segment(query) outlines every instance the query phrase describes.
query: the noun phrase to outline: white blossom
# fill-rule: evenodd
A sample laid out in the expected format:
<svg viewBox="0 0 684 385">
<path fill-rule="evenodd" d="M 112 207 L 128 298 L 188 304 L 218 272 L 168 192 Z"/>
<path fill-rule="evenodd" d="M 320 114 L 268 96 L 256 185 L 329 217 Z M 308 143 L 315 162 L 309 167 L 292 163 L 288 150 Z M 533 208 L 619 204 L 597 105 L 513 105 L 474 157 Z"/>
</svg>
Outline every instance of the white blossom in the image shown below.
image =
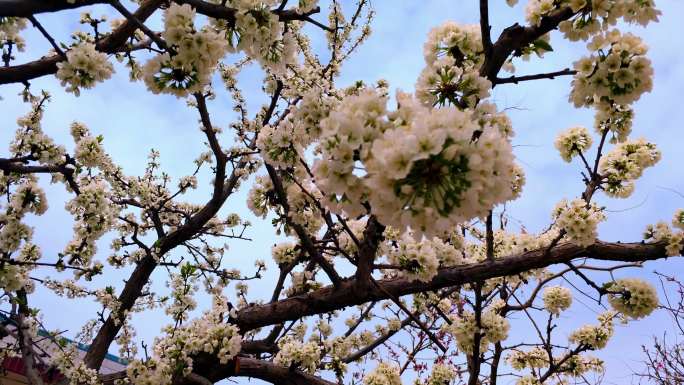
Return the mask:
<svg viewBox="0 0 684 385">
<path fill-rule="evenodd" d="M 399 372 L 399 368 L 393 365 L 384 362 L 380 362 L 373 371 L 372 371 L 363 378 L 364 385 L 402 385 L 401 378 Z"/>
<path fill-rule="evenodd" d="M 658 305 L 658 299 L 656 291 L 654 287 L 645 281 L 635 278 L 626 278 L 624 279 L 619 279 L 613 282 L 607 287 L 611 292 L 608 297 L 610 304 L 615 310 L 632 318 L 639 319 L 649 315 Z"/>
<path fill-rule="evenodd" d="M 299 341 L 291 339 L 283 339 L 279 345 L 280 349 L 274 359 L 274 363 L 281 366 L 290 367 L 291 365 L 295 365 L 308 373 L 314 373 L 317 369 L 318 363 L 320 362 L 321 354 L 320 348 L 318 342 L 313 342 L 303 343 Z"/>
<path fill-rule="evenodd" d="M 599 315 L 599 325 L 585 325 L 574 331 L 569 337 L 570 342 L 586 345 L 593 349 L 603 349 L 607 344 L 614 332 L 613 318 L 615 317 L 615 313 L 611 312 L 607 312 Z"/>
<path fill-rule="evenodd" d="M 94 44 L 89 42 L 82 42 L 70 48 L 66 53 L 67 60 L 56 64 L 58 69 L 55 75 L 61 82 L 62 86 L 67 86 L 66 90 L 79 96 L 82 88 L 88 89 L 93 87 L 97 83 L 106 80 L 110 78 L 114 70 L 105 53 L 97 51 Z"/>
<path fill-rule="evenodd" d="M 599 166 L 599 174 L 603 177 L 605 181 L 603 185 L 605 193 L 609 196 L 613 197 L 624 198 L 630 196 L 634 189 L 634 180 L 638 179 L 642 174 L 645 168 L 653 166 L 660 160 L 661 156 L 660 152 L 653 143 L 648 142 L 644 139 L 630 140 L 619 144 L 609 152 L 602 157 Z"/>
<path fill-rule="evenodd" d="M 567 309 L 571 306 L 572 302 L 572 292 L 567 288 L 559 286 L 555 286 L 551 287 L 546 287 L 543 292 L 543 300 L 545 309 L 551 313 L 557 315 L 561 312 Z"/>
<path fill-rule="evenodd" d="M 171 54 L 167 53 L 160 54 L 149 60 L 143 68 L 143 78 L 149 90 L 155 93 L 169 93 L 181 97 L 200 91 L 210 82 L 210 77 L 217 65 L 219 60 L 224 56 L 227 50 L 227 43 L 219 34 L 207 28 L 197 31 L 194 25 L 195 12 L 188 4 L 180 5 L 172 3 L 164 14 L 164 29 L 163 36 L 167 44 L 171 45 L 174 49 Z"/>
<path fill-rule="evenodd" d="M 629 33 L 622 34 L 617 29 L 610 32 L 595 36 L 588 46 L 592 54 L 575 62 L 574 67 L 577 72 L 572 82 L 572 87 L 569 100 L 577 107 L 597 105 L 601 108 L 615 104 L 622 106 L 628 105 L 638 100 L 643 93 L 651 91 L 653 72 L 650 61 L 645 55 L 648 49 L 641 39 Z"/>
<path fill-rule="evenodd" d="M 452 325 L 444 324 L 443 329 L 452 334 L 455 338 L 459 348 L 463 351 L 468 353 L 472 352 L 476 333 L 480 333 L 480 352 L 485 351 L 489 344 L 498 342 L 504 340 L 508 337 L 508 333 L 510 326 L 508 320 L 503 317 L 493 310 L 487 310 L 481 313 L 480 327 L 477 326 L 475 314 L 469 311 L 464 312 L 462 316 L 451 316 Z"/>
<path fill-rule="evenodd" d="M 553 213 L 557 226 L 565 231 L 567 236 L 570 241 L 580 246 L 588 246 L 594 243 L 597 237 L 597 224 L 605 220 L 605 216 L 602 209 L 598 207 L 595 203 L 588 203 L 582 199 L 577 198 L 569 202 L 565 199 L 561 200 L 556 206 Z"/>
<path fill-rule="evenodd" d="M 585 127 L 572 127 L 558 135 L 554 144 L 556 148 L 560 153 L 563 160 L 569 163 L 575 155 L 585 152 L 592 144 L 592 139 L 588 131 Z"/>
</svg>

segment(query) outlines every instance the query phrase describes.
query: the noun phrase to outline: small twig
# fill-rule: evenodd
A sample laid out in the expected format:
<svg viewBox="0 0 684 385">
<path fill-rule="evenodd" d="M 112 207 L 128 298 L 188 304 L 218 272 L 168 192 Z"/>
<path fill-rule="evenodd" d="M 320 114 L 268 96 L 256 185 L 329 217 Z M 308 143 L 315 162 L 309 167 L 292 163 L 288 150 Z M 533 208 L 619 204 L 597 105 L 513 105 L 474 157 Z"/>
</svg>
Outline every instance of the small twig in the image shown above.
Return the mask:
<svg viewBox="0 0 684 385">
<path fill-rule="evenodd" d="M 558 76 L 571 75 L 576 75 L 577 71 L 567 68 L 562 70 L 554 72 L 520 76 L 512 76 L 504 78 L 496 78 L 493 84 L 503 84 L 512 83 L 516 84 L 520 82 L 525 81 L 544 79 L 553 79 Z"/>
<path fill-rule="evenodd" d="M 411 312 L 397 297 L 393 295 L 378 284 L 376 280 L 371 277 L 371 281 L 378 289 L 384 293 L 403 311 L 411 318 L 442 351 L 446 353 L 448 349 L 439 340 L 418 317 Z"/>
<path fill-rule="evenodd" d="M 118 0 L 110 0 L 110 4 L 122 15 L 131 22 L 146 35 L 157 44 L 158 47 L 166 51 L 169 48 L 165 41 L 156 33 L 152 31 L 134 15 L 127 10 Z"/>
<path fill-rule="evenodd" d="M 28 19 L 41 33 L 50 43 L 54 49 L 56 53 L 57 53 L 61 56 L 66 59 L 66 56 L 63 50 L 59 46 L 51 35 L 45 29 L 32 14 Z"/>
</svg>

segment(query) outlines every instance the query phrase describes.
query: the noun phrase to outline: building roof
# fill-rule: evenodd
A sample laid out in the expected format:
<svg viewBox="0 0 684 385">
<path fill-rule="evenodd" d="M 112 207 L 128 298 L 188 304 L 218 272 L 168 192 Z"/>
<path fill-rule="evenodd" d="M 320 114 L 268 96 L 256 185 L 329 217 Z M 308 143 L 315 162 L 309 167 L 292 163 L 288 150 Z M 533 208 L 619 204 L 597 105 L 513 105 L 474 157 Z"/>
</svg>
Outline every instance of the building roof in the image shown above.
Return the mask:
<svg viewBox="0 0 684 385">
<path fill-rule="evenodd" d="M 88 350 L 90 345 L 83 344 L 61 336 L 57 336 L 41 328 L 38 331 L 38 335 L 44 338 L 39 341 L 35 341 L 45 353 L 54 352 L 57 348 L 57 340 L 68 345 L 74 345 L 78 350 L 81 359 Z M 101 374 L 107 374 L 123 370 L 128 363 L 127 360 L 108 353 L 107 353 L 100 369 Z M 7 359 L 2 362 L 2 368 L 9 371 L 20 374 L 24 374 L 24 370 L 23 361 L 15 359 Z M 4 314 L 0 312 L 0 323 L 4 325 L 16 328 L 16 323 Z M 3 337 L 0 341 L 9 344 L 15 338 L 10 335 Z M 54 372 L 49 375 L 54 379 Z M 0 373 L 0 378 L 2 378 L 2 373 Z M 43 368 L 44 371 L 49 368 Z"/>
</svg>

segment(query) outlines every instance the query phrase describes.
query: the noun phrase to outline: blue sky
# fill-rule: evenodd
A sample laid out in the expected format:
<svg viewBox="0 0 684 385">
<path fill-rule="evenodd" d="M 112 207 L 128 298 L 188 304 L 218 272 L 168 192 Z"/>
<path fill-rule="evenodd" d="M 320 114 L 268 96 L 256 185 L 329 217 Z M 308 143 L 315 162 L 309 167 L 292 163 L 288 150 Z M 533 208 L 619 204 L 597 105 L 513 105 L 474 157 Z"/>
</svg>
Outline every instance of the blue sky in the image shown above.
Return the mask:
<svg viewBox="0 0 684 385">
<path fill-rule="evenodd" d="M 93 90 L 85 90 L 79 98 L 63 92 L 52 76 L 32 81 L 34 91 L 43 88 L 54 94 L 43 121 L 45 132 L 71 149 L 68 127 L 73 119 L 86 123 L 94 133 L 103 135 L 106 150 L 132 175 L 142 175 L 150 147 L 161 151 L 161 162 L 173 177 L 192 173 L 192 160 L 204 149 L 195 111 L 173 96 L 156 96 L 146 92 L 143 83 L 129 83 L 124 67 L 118 66 L 114 77 Z M 680 126 L 681 88 L 684 84 L 684 43 L 679 37 L 684 31 L 680 20 L 684 10 L 684 2 L 676 0 L 657 0 L 663 14 L 660 22 L 645 28 L 628 28 L 642 37 L 650 47 L 649 56 L 655 69 L 654 89 L 635 104 L 636 115 L 632 137 L 644 137 L 657 144 L 664 155 L 661 162 L 641 178 L 632 197 L 624 200 L 607 199 L 599 195 L 598 200 L 609 211 L 609 220 L 600 226 L 600 237 L 605 240 L 638 241 L 646 224 L 670 219 L 675 210 L 684 206 L 684 182 L 684 155 L 681 150 L 684 137 Z M 579 163 L 565 163 L 552 146 L 557 132 L 574 125 L 593 126 L 592 110 L 574 108 L 567 101 L 570 77 L 495 87 L 493 99 L 501 109 L 508 109 L 516 134 L 514 141 L 516 155 L 525 169 L 527 178 L 523 197 L 508 206 L 512 222 L 521 221 L 529 231 L 539 231 L 548 225 L 552 208 L 559 199 L 576 197 L 583 190 Z M 377 13 L 371 38 L 344 67 L 339 86 L 359 80 L 370 82 L 385 79 L 395 88 L 411 91 L 423 66 L 422 47 L 428 31 L 447 19 L 470 24 L 479 22 L 476 0 L 444 1 L 377 0 L 372 3 Z M 609 364 L 605 384 L 623 384 L 629 381 L 630 368 L 640 368 L 641 344 L 648 344 L 652 335 L 671 329 L 667 315 L 659 313 L 618 332 L 606 349 L 598 354 Z M 255 223 L 248 233 L 254 242 L 233 241 L 227 261 L 249 274 L 254 258 L 270 259 L 270 246 L 277 241 L 268 221 L 255 220 L 245 208 L 247 188 L 243 189 L 228 201 L 221 215 L 236 212 Z M 71 237 L 71 219 L 61 210 L 68 195 L 62 186 L 52 186 L 48 188 L 51 208 L 43 217 L 32 219 L 37 243 L 41 246 L 47 259 L 61 250 Z M 33 304 L 44 309 L 47 325 L 52 329 L 69 329 L 70 336 L 75 333 L 74 326 L 93 316 L 95 307 L 86 301 L 63 302 L 42 290 L 32 297 Z M 519 75 L 553 71 L 569 67 L 585 52 L 584 44 L 565 42 L 556 33 L 551 38 L 554 51 L 541 60 L 534 58 L 528 63 L 516 62 Z M 0 142 L 8 143 L 16 127 L 13 120 L 28 110 L 15 95 L 22 89 L 19 85 L 0 86 L 0 111 L 4 118 L 0 127 Z M 503 0 L 491 0 L 491 21 L 494 37 L 505 27 L 515 22 L 524 23 L 524 1 L 511 10 Z M 53 15 L 39 15 L 38 19 L 61 41 L 67 42 L 69 33 L 78 27 L 78 10 Z M 250 69 L 239 78 L 253 114 L 264 100 L 260 84 L 261 75 L 258 69 Z M 584 306 L 578 302 L 564 316 L 561 334 L 595 318 L 595 306 Z M 214 124 L 226 128 L 233 117 L 228 98 L 222 94 L 209 105 Z M 683 269 L 679 259 L 646 264 L 643 270 L 629 273 L 651 279 L 653 269 L 678 275 Z M 30 27 L 25 34 L 30 48 L 18 57 L 20 61 L 40 57 L 49 47 Z M 159 331 L 160 313 L 135 318 L 139 334 L 149 342 Z M 123 270 L 105 278 L 119 287 L 129 270 Z M 188 197 L 199 202 L 205 200 L 210 190 L 202 188 Z M 163 289 L 163 273 L 153 276 L 155 287 Z M 105 239 L 101 244 L 101 260 L 107 256 Z M 271 268 L 265 279 L 275 278 L 275 266 Z M 522 336 L 532 336 L 528 330 L 514 330 Z M 253 295 L 258 298 L 262 291 L 254 288 Z M 92 9 L 108 12 L 103 6 Z M 0 156 L 8 155 L 5 147 Z"/>
</svg>

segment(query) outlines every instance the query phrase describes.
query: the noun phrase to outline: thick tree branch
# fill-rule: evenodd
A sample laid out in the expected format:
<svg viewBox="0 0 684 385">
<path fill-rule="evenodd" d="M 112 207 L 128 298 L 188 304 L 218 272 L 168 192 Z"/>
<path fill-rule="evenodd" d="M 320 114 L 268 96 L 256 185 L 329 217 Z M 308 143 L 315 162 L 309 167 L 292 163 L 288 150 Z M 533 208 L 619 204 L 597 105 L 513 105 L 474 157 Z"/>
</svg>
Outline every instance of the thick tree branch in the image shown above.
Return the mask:
<svg viewBox="0 0 684 385">
<path fill-rule="evenodd" d="M 234 372 L 230 370 L 230 364 L 227 371 L 223 365 L 214 368 L 206 377 L 213 381 L 218 381 L 225 378 L 232 377 L 248 377 L 255 378 L 278 385 L 336 385 L 335 383 L 327 381 L 321 378 L 288 368 L 276 365 L 271 362 L 252 358 L 239 357 L 239 363 L 238 368 Z"/>
<path fill-rule="evenodd" d="M 480 22 L 481 34 L 484 51 L 486 57 L 490 55 L 492 47 L 491 34 L 491 27 L 489 24 L 489 19 L 488 0 L 479 0 L 480 16 Z"/>
<path fill-rule="evenodd" d="M 121 304 L 119 314 L 111 314 L 99 330 L 85 357 L 84 361 L 89 368 L 99 368 L 107 352 L 108 348 L 116 336 L 122 325 L 120 321 L 125 311 L 131 309 L 158 263 L 158 259 L 177 246 L 190 239 L 212 218 L 216 215 L 226 200 L 233 192 L 240 178 L 240 170 L 248 163 L 244 158 L 236 165 L 229 178 L 225 180 L 225 155 L 219 146 L 202 95 L 196 95 L 200 117 L 205 128 L 204 132 L 215 154 L 217 165 L 213 192 L 211 198 L 203 207 L 176 230 L 157 240 L 155 254 L 148 253 L 138 264 L 125 285 L 118 299 Z"/>
<path fill-rule="evenodd" d="M 267 361 L 246 357 L 239 356 L 234 360 L 226 364 L 212 364 L 207 366 L 203 359 L 207 357 L 199 357 L 194 363 L 195 369 L 192 375 L 184 379 L 173 382 L 177 385 L 188 385 L 208 382 L 212 384 L 231 377 L 243 377 L 254 378 L 274 384 L 279 385 L 338 385 L 336 384 L 303 372 L 286 367 L 282 367 Z M 121 380 L 126 378 L 126 372 L 122 371 L 106 375 L 100 376 L 100 379 L 103 385 L 114 385 L 116 380 Z"/>
<path fill-rule="evenodd" d="M 491 54 L 486 57 L 484 63 L 480 69 L 480 74 L 496 84 L 497 74 L 510 55 L 519 52 L 523 48 L 538 39 L 545 34 L 557 28 L 558 24 L 563 21 L 571 18 L 575 13 L 568 7 L 563 7 L 552 12 L 547 16 L 543 17 L 538 25 L 530 26 L 522 26 L 517 23 L 505 29 L 499 37 L 492 47 Z"/>
<path fill-rule="evenodd" d="M 0 68 L 0 84 L 4 84 L 27 81 L 42 76 L 57 72 L 57 63 L 63 60 L 62 56 L 58 54 L 54 54 L 31 62 L 14 66 Z M 124 46 L 127 40 L 135 31 L 138 28 L 133 21 L 127 20 L 109 35 L 97 43 L 96 47 L 99 51 L 111 54 L 117 52 L 124 50 Z M 143 22 L 154 13 L 163 2 L 163 0 L 145 0 L 133 15 L 138 22 Z M 11 12 L 4 13 L 5 2 L 13 3 L 18 2 L 13 0 L 0 0 L 0 15 L 4 15 L 11 16 Z M 27 1 L 27 3 L 42 3 L 42 1 Z M 79 5 L 85 1 L 77 1 L 76 4 Z M 44 2 L 50 4 L 53 2 Z M 63 3 L 59 1 L 55 3 Z"/>
<path fill-rule="evenodd" d="M 0 0 L 0 15 L 5 16 L 30 17 L 35 14 L 45 12 L 52 12 L 89 5 L 101 3 L 109 3 L 126 16 L 126 22 L 97 44 L 96 49 L 109 54 L 124 51 L 126 40 L 133 34 L 136 29 L 141 29 L 161 47 L 165 46 L 160 38 L 155 38 L 155 34 L 144 26 L 145 20 L 155 12 L 164 1 L 160 0 L 148 0 L 142 3 L 136 12 L 131 14 L 116 1 L 102 0 L 78 0 L 72 4 L 64 0 L 45 1 L 39 0 Z M 64 59 L 60 54 L 53 54 L 34 61 L 18 65 L 0 68 L 0 84 L 23 82 L 57 72 L 57 63 Z M 180 4 L 189 4 L 200 14 L 220 19 L 226 20 L 230 23 L 234 23 L 236 9 L 200 0 L 176 0 Z M 307 21 L 323 28 L 324 26 L 309 17 L 313 14 L 319 12 L 319 7 L 305 13 L 300 13 L 294 9 L 282 10 L 274 10 L 281 21 L 290 21 L 294 20 Z"/>
<path fill-rule="evenodd" d="M 134 15 L 129 12 L 118 0 L 109 0 L 110 5 L 116 9 L 121 15 L 125 17 L 127 21 L 133 24 L 136 28 L 141 30 L 147 36 L 153 41 L 154 41 L 159 48 L 163 50 L 168 48 L 166 43 L 158 34 L 151 30 L 142 22 Z"/>
<path fill-rule="evenodd" d="M 513 275 L 527 271 L 565 262 L 584 257 L 600 260 L 623 261 L 627 262 L 644 261 L 666 258 L 664 244 L 624 243 L 610 243 L 598 241 L 590 247 L 582 247 L 569 243 L 560 243 L 550 250 L 545 248 L 499 259 L 493 262 L 483 262 L 442 269 L 431 282 L 409 281 L 405 279 L 395 279 L 378 281 L 384 290 L 397 297 L 410 294 L 470 283 L 502 276 Z M 243 331 L 296 319 L 306 316 L 333 311 L 375 300 L 383 300 L 388 298 L 387 294 L 372 286 L 364 294 L 354 291 L 355 280 L 342 281 L 338 289 L 328 287 L 268 304 L 250 306 L 239 311 L 236 322 Z"/>
<path fill-rule="evenodd" d="M 364 233 L 364 237 L 359 246 L 357 269 L 355 276 L 357 284 L 357 290 L 364 291 L 368 288 L 371 282 L 371 276 L 373 268 L 373 264 L 377 251 L 377 247 L 382 239 L 385 226 L 379 223 L 375 217 L 370 215 Z"/>
<path fill-rule="evenodd" d="M 106 0 L 81 0 L 70 2 L 67 0 L 52 0 L 48 1 L 44 0 L 0 0 L 0 15 L 10 17 L 23 17 L 27 18 L 32 15 L 48 12 L 54 12 L 86 6 L 95 4 L 106 3 Z"/>
</svg>

